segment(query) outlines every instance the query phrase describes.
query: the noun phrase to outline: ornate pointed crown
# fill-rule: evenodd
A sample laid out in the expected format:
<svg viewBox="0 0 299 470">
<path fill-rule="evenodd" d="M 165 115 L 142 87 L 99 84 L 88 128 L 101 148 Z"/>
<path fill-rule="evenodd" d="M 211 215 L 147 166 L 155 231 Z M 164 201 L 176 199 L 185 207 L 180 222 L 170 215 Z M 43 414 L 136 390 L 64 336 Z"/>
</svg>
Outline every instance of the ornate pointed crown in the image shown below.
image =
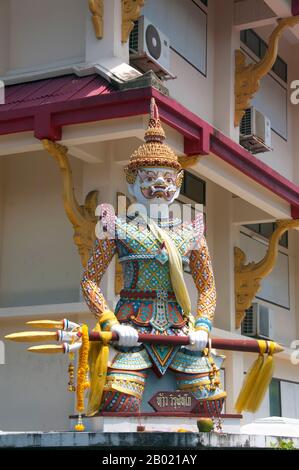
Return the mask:
<svg viewBox="0 0 299 470">
<path fill-rule="evenodd" d="M 145 133 L 145 141 L 146 143 L 138 147 L 131 156 L 129 163 L 125 169 L 127 183 L 132 184 L 135 182 L 138 168 L 145 167 L 162 167 L 173 168 L 181 171 L 181 167 L 177 156 L 169 146 L 164 143 L 165 137 L 165 133 L 162 127 L 159 116 L 158 108 L 155 102 L 154 98 L 152 98 L 150 108 L 150 117 L 147 129 Z"/>
</svg>

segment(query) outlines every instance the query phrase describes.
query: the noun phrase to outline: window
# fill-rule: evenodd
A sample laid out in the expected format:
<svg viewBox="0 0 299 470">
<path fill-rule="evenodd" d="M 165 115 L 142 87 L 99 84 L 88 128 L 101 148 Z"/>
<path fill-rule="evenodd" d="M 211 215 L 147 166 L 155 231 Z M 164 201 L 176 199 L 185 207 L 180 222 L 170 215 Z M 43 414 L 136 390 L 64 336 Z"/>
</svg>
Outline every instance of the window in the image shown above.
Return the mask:
<svg viewBox="0 0 299 470">
<path fill-rule="evenodd" d="M 181 189 L 181 194 L 196 203 L 200 204 L 205 205 L 206 201 L 206 183 L 198 177 L 189 172 L 185 171 L 184 173 L 184 177 Z"/>
<path fill-rule="evenodd" d="M 149 20 L 163 33 L 169 38 L 171 49 L 205 76 L 207 71 L 207 24 L 206 1 L 198 0 L 147 0 L 143 9 L 144 16 Z"/>
<path fill-rule="evenodd" d="M 241 40 L 257 57 L 262 58 L 267 50 L 267 44 L 260 38 L 256 32 L 251 29 L 247 30 L 241 31 Z M 275 74 L 283 81 L 287 84 L 288 74 L 288 67 L 281 57 L 278 56 L 276 61 L 272 69 Z"/>
<path fill-rule="evenodd" d="M 256 296 L 256 298 L 288 310 L 290 309 L 290 294 L 289 271 L 289 257 L 284 248 L 280 248 L 275 266 L 271 273 L 262 280 L 261 287 Z M 248 231 L 247 227 L 244 226 L 244 227 L 240 233 L 240 247 L 247 257 L 247 262 L 258 262 L 263 259 L 268 249 L 268 242 L 255 236 L 254 233 Z"/>
<path fill-rule="evenodd" d="M 291 381 L 280 380 L 281 398 L 281 410 L 282 416 L 289 418 L 299 419 L 299 384 Z"/>
<path fill-rule="evenodd" d="M 250 230 L 261 235 L 267 239 L 271 239 L 270 238 L 274 231 L 276 227 L 276 223 L 264 223 L 262 224 L 254 224 L 244 226 L 246 227 Z M 285 232 L 283 236 L 281 238 L 279 244 L 284 247 L 288 249 L 288 232 Z"/>
<path fill-rule="evenodd" d="M 269 386 L 269 400 L 270 412 L 270 416 L 282 416 L 281 411 L 281 395 L 280 380 L 273 378 Z"/>
<path fill-rule="evenodd" d="M 241 32 L 241 39 L 243 43 L 247 45 L 247 46 L 256 56 L 261 57 L 261 42 L 259 38 L 254 32 L 253 30 L 245 30 Z"/>
<path fill-rule="evenodd" d="M 286 84 L 287 82 L 288 73 L 287 64 L 278 56 L 276 61 L 273 67 L 273 70 L 277 76 L 281 78 Z"/>
<path fill-rule="evenodd" d="M 194 220 L 198 212 L 203 213 L 204 227 L 204 235 L 207 236 L 206 223 L 206 215 L 204 211 L 202 206 L 205 206 L 206 202 L 206 182 L 202 180 L 202 179 L 187 171 L 184 171 L 184 177 L 183 182 L 181 187 L 180 196 L 177 201 L 180 205 L 182 212 L 183 216 L 188 218 L 184 220 Z M 188 205 L 191 206 L 191 211 L 184 214 L 184 205 Z M 190 274 L 190 269 L 189 265 L 184 265 L 184 272 Z M 200 204 L 200 208 L 196 205 Z"/>
<path fill-rule="evenodd" d="M 270 119 L 271 123 L 271 129 L 279 136 L 286 141 L 288 137 L 288 124 L 287 120 L 288 106 L 288 91 L 287 87 L 288 77 L 288 67 L 281 57 L 278 56 L 271 73 L 267 74 L 260 83 L 260 88 L 252 100 L 252 106 L 256 107 L 259 111 Z M 256 57 L 263 58 L 268 46 L 253 30 L 246 30 L 241 32 L 241 40 L 248 49 L 245 50 L 248 63 L 253 63 L 257 61 Z M 251 50 L 254 54 L 254 56 L 250 54 Z"/>
<path fill-rule="evenodd" d="M 288 418 L 299 419 L 299 384 L 295 382 L 274 378 L 273 378 L 269 386 L 269 403 L 270 407 L 269 411 L 271 416 L 282 416 Z"/>
</svg>

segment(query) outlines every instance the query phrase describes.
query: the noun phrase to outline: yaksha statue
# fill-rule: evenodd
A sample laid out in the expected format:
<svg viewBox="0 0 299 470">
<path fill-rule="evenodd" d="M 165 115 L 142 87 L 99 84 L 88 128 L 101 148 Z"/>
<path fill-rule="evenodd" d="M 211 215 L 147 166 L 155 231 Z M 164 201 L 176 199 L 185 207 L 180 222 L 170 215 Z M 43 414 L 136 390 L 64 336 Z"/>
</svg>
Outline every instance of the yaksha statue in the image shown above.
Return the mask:
<svg viewBox="0 0 299 470">
<path fill-rule="evenodd" d="M 207 347 L 215 310 L 216 296 L 214 277 L 206 240 L 203 233 L 204 229 L 202 214 L 198 214 L 192 222 L 170 217 L 169 207 L 179 195 L 183 177 L 183 171 L 176 155 L 164 142 L 165 136 L 154 100 L 152 100 L 149 124 L 145 134 L 145 142 L 132 155 L 125 171 L 129 192 L 135 199 L 140 210 L 132 215 L 117 217 L 108 205 L 101 205 L 100 230 L 82 280 L 83 293 L 90 310 L 96 315 L 101 331 L 115 331 L 118 335 L 118 341 L 114 343 L 115 354 L 109 366 L 103 392 L 100 400 L 94 400 L 89 409 L 89 415 L 98 411 L 139 412 L 148 371 L 151 367 L 160 377 L 170 368 L 176 375 L 177 389 L 192 392 L 198 401 L 198 412 L 219 416 L 226 396 L 220 382 L 220 368 L 224 357 L 210 352 Z M 108 306 L 100 287 L 101 280 L 116 252 L 124 273 L 124 285 L 114 313 Z M 138 344 L 138 333 L 148 333 L 160 335 L 189 335 L 190 346 Z M 192 313 L 190 300 L 183 275 L 184 265 L 188 265 L 198 293 L 197 309 Z M 91 366 L 91 373 L 95 372 L 96 356 Z"/>
</svg>

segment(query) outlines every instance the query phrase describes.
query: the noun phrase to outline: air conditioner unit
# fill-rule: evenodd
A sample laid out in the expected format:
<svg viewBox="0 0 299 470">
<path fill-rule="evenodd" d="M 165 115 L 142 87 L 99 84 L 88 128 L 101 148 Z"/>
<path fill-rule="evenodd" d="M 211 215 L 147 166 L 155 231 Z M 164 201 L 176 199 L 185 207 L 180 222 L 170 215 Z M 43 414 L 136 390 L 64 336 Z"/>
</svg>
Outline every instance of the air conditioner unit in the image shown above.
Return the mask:
<svg viewBox="0 0 299 470">
<path fill-rule="evenodd" d="M 246 312 L 241 328 L 242 335 L 256 337 L 260 338 L 271 339 L 273 335 L 273 331 L 272 326 L 273 311 L 266 306 L 256 302 L 252 304 L 250 308 L 246 310 Z"/>
<path fill-rule="evenodd" d="M 135 23 L 135 25 L 130 35 L 129 43 L 130 59 L 131 64 L 143 72 L 151 70 L 156 73 L 157 76 L 163 79 L 176 78 L 169 72 L 170 60 L 170 45 L 169 40 L 159 29 L 143 16 L 141 16 Z"/>
<path fill-rule="evenodd" d="M 246 109 L 245 114 L 241 120 L 240 129 L 240 144 L 249 151 L 254 154 L 265 152 L 272 151 L 271 144 L 271 124 L 270 119 L 265 116 L 254 107 L 249 107 L 251 108 Z"/>
</svg>

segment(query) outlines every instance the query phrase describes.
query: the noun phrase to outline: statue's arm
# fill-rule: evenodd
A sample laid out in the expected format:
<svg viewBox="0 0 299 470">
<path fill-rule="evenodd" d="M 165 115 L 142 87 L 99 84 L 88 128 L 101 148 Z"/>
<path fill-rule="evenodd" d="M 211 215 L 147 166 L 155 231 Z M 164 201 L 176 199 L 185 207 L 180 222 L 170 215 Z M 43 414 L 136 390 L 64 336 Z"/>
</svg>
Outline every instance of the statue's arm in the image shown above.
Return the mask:
<svg viewBox="0 0 299 470">
<path fill-rule="evenodd" d="M 116 251 L 116 244 L 115 239 L 110 238 L 107 236 L 96 240 L 86 269 L 83 274 L 81 285 L 84 298 L 91 312 L 93 312 L 97 318 L 103 331 L 109 331 L 114 324 L 119 323 L 114 313 L 110 310 L 100 287 L 100 282 L 110 263 Z"/>
<path fill-rule="evenodd" d="M 216 304 L 216 293 L 215 282 L 211 260 L 206 240 L 204 236 L 202 236 L 201 243 L 198 249 L 190 251 L 190 268 L 198 293 L 198 297 L 197 310 L 195 316 L 195 330 L 204 330 L 210 332 L 212 326 Z"/>
</svg>

